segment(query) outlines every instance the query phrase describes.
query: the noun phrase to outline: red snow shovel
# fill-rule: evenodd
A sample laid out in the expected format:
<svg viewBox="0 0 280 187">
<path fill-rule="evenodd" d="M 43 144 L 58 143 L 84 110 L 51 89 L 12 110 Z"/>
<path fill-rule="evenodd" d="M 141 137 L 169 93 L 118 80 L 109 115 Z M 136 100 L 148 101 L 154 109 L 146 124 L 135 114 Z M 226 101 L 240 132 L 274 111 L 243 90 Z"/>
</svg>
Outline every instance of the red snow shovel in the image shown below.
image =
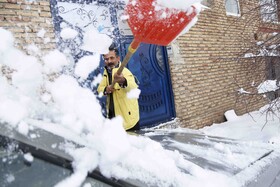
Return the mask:
<svg viewBox="0 0 280 187">
<path fill-rule="evenodd" d="M 190 12 L 192 13 L 188 13 L 174 9 L 170 9 L 161 7 L 163 9 L 157 10 L 154 4 L 154 0 L 130 0 L 125 9 L 126 14 L 129 16 L 128 21 L 129 26 L 133 34 L 134 38 L 128 49 L 127 53 L 117 72 L 120 75 L 127 64 L 132 55 L 134 54 L 141 42 L 151 44 L 166 46 L 178 36 L 197 14 L 194 7 L 192 5 Z M 111 84 L 114 85 L 115 81 Z"/>
</svg>

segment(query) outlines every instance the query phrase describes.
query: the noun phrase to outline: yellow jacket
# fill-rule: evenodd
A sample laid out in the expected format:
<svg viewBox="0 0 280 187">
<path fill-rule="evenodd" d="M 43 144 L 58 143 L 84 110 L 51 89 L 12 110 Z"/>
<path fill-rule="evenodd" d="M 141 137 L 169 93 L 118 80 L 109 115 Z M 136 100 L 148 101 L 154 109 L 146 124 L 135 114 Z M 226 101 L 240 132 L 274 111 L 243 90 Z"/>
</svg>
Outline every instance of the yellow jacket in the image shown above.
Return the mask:
<svg viewBox="0 0 280 187">
<path fill-rule="evenodd" d="M 117 82 L 114 86 L 115 91 L 113 93 L 115 116 L 121 115 L 124 120 L 123 126 L 125 130 L 129 129 L 135 126 L 135 125 L 139 120 L 139 112 L 138 99 L 136 98 L 127 98 L 127 93 L 133 89 L 137 88 L 139 86 L 135 83 L 135 79 L 132 73 L 126 68 L 124 68 L 122 72 L 123 76 L 126 78 L 127 82 L 127 87 L 124 88 L 120 87 L 118 83 Z M 108 74 L 106 70 L 104 70 L 103 78 L 102 79 L 97 89 L 98 93 L 104 93 L 105 88 L 109 85 L 109 81 Z M 107 97 L 106 102 L 107 100 L 106 105 L 107 113 L 108 115 L 109 101 L 109 97 Z M 113 75 L 117 72 L 118 68 L 114 68 L 112 71 L 112 75 Z M 114 80 L 114 76 L 112 76 L 112 81 Z"/>
</svg>

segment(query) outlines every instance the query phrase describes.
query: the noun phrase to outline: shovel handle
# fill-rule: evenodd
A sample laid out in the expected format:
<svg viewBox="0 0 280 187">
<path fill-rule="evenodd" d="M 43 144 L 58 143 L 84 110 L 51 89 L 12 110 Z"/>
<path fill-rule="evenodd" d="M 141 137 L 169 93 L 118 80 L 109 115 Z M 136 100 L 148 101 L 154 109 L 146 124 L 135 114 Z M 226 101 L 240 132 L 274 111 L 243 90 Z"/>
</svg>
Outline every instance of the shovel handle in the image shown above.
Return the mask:
<svg viewBox="0 0 280 187">
<path fill-rule="evenodd" d="M 119 75 L 121 75 L 122 72 L 124 68 L 128 63 L 131 57 L 136 51 L 139 45 L 140 45 L 140 41 L 134 39 L 130 45 L 129 45 L 127 54 L 126 55 L 119 68 L 116 73 Z M 111 85 L 112 88 L 116 82 L 114 81 L 116 80 L 114 80 Z"/>
</svg>

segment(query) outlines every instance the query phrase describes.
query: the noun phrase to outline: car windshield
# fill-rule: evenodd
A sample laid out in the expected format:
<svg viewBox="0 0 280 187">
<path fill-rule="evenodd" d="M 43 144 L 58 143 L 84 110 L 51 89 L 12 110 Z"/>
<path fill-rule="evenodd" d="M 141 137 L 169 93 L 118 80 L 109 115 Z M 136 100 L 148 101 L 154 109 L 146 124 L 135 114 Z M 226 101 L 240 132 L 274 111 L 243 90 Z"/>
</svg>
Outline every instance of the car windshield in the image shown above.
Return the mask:
<svg viewBox="0 0 280 187">
<path fill-rule="evenodd" d="M 5 146 L 0 146 L 0 179 L 2 187 L 15 187 L 13 186 L 22 187 L 39 187 L 37 186 L 44 187 L 54 186 L 61 181 L 68 177 L 72 174 L 71 170 L 54 164 L 32 156 L 28 154 L 23 153 L 14 142 Z M 84 182 L 84 184 L 89 184 L 92 186 L 104 187 L 108 187 L 109 185 L 88 177 Z"/>
</svg>

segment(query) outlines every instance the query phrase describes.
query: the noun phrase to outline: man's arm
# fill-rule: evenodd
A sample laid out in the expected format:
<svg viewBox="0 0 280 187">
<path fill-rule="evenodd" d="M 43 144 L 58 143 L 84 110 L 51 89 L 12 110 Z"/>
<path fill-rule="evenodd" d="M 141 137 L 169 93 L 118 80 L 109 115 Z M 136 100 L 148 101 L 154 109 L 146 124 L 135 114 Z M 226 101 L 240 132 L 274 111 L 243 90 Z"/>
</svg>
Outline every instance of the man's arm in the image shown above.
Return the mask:
<svg viewBox="0 0 280 187">
<path fill-rule="evenodd" d="M 124 74 L 117 75 L 119 74 L 115 73 L 114 78 L 114 80 L 118 83 L 121 88 L 123 88 L 127 87 L 127 79 L 122 75 Z"/>
<path fill-rule="evenodd" d="M 135 79 L 132 73 L 126 68 L 125 67 L 121 75 L 116 75 L 115 73 L 114 78 L 114 79 L 117 78 L 116 81 L 117 83 L 118 81 L 118 86 L 127 90 L 128 91 L 132 90 L 130 89 L 138 88 L 138 86 L 135 81 Z"/>
</svg>

